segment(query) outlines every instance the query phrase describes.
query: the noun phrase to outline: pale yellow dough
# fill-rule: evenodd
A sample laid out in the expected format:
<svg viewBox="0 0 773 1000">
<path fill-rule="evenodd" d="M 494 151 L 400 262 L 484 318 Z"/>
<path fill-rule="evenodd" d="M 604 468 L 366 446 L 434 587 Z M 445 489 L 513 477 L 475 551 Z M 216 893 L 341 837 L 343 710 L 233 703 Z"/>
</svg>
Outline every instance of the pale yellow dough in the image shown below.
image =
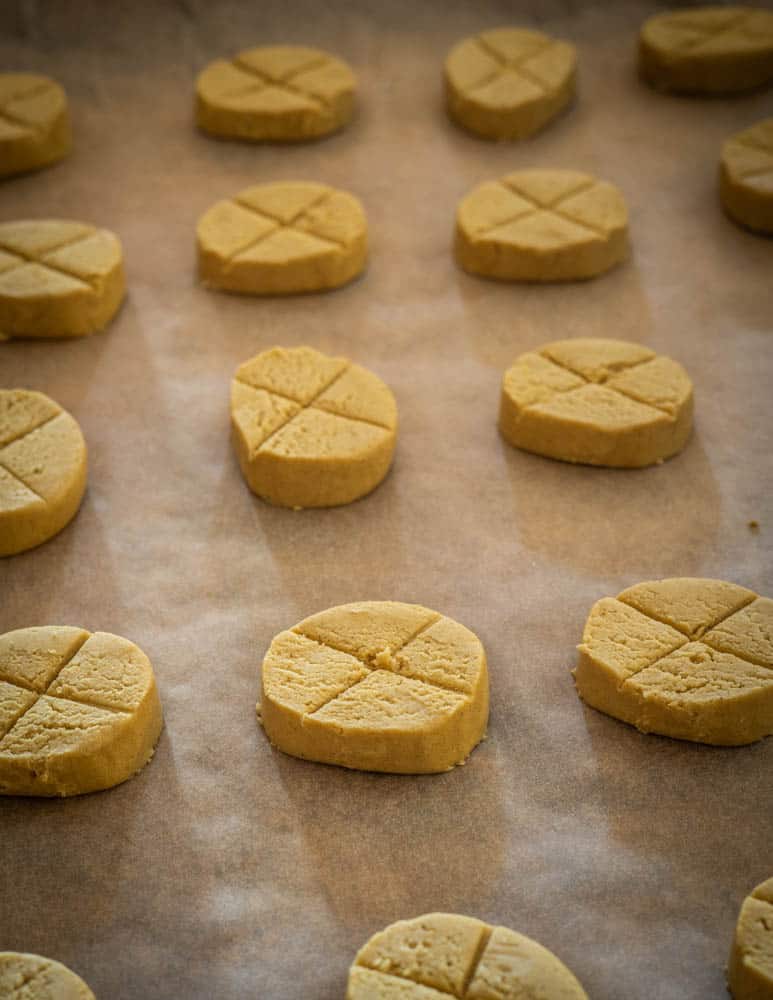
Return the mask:
<svg viewBox="0 0 773 1000">
<path fill-rule="evenodd" d="M 552 38 L 540 32 L 504 26 L 463 40 L 450 51 L 445 63 L 445 85 L 447 106 L 450 116 L 470 131 L 489 139 L 504 140 L 524 138 L 544 127 L 572 98 L 575 89 L 576 51 L 573 45 Z"/>
<path fill-rule="evenodd" d="M 773 877 L 756 887 L 744 901 L 739 916 L 730 955 L 727 978 L 729 990 L 735 1000 L 773 1000 Z"/>
<path fill-rule="evenodd" d="M 0 78 L 0 178 L 37 169 L 61 160 L 71 151 L 71 131 L 67 99 L 64 91 L 58 83 L 44 76 L 24 73 L 1 73 Z"/>
<path fill-rule="evenodd" d="M 576 978 L 555 955 L 532 939 L 505 927 L 493 927 L 477 919 L 455 914 L 432 913 L 412 919 L 396 922 L 372 937 L 358 953 L 349 973 L 347 1000 L 446 1000 L 450 997 L 460 1000 L 587 1000 L 587 995 Z"/>
<path fill-rule="evenodd" d="M 0 339 L 15 337 L 73 337 L 91 334 L 105 327 L 119 308 L 126 291 L 120 242 L 113 232 L 75 221 L 42 219 L 0 223 Z"/>
<path fill-rule="evenodd" d="M 293 756 L 361 770 L 400 773 L 432 773 L 448 770 L 464 761 L 485 734 L 488 715 L 488 679 L 485 652 L 478 638 L 462 625 L 422 606 L 388 602 L 360 602 L 336 607 L 311 616 L 274 638 L 263 662 L 261 701 L 258 708 L 266 734 L 273 745 Z"/>
<path fill-rule="evenodd" d="M 680 9 L 656 15 L 644 22 L 639 37 L 639 66 L 642 76 L 656 89 L 678 93 L 711 94 L 732 93 L 756 88 L 773 80 L 773 13 L 760 8 L 731 5 L 718 5 Z"/>
<path fill-rule="evenodd" d="M 95 1000 L 95 996 L 83 980 L 65 966 L 53 960 L 36 955 L 12 952 L 0 952 L 0 997 L 4 1000 Z"/>
<path fill-rule="evenodd" d="M 616 599 L 604 598 L 595 604 L 586 623 L 574 677 L 580 697 L 591 706 L 647 732 L 715 745 L 744 745 L 773 733 L 773 601 L 735 584 L 701 578 L 676 578 L 638 584 L 620 593 Z"/>
<path fill-rule="evenodd" d="M 733 136 L 723 144 L 720 165 L 720 199 L 728 215 L 742 225 L 762 233 L 773 234 L 773 118 L 768 118 Z"/>
<path fill-rule="evenodd" d="M 257 295 L 288 294 L 332 289 L 349 282 L 364 270 L 367 254 L 367 221 L 361 202 L 351 194 L 316 183 L 285 181 L 249 187 L 231 199 L 218 202 L 200 218 L 197 229 L 199 275 L 203 285 L 228 291 Z"/>
<path fill-rule="evenodd" d="M 196 88 L 196 119 L 199 127 L 216 136 L 248 140 L 300 141 L 319 137 L 339 129 L 349 121 L 353 113 L 356 84 L 355 76 L 345 62 L 321 50 L 298 46 L 270 46 L 243 51 L 231 60 L 220 59 L 208 65 L 198 78 Z"/>
<path fill-rule="evenodd" d="M 87 475 L 87 450 L 80 427 L 71 415 L 43 393 L 26 390 L 0 390 L 0 556 L 13 555 L 43 543 L 61 531 L 76 514 L 86 487 Z"/>
<path fill-rule="evenodd" d="M 684 369 L 676 362 L 635 343 L 603 339 L 580 338 L 549 343 L 538 350 L 521 355 L 504 375 L 500 403 L 499 428 L 504 438 L 515 447 L 564 461 L 615 467 L 641 467 L 665 460 L 683 448 L 692 430 L 693 395 L 692 384 Z"/>
<path fill-rule="evenodd" d="M 330 357 L 307 347 L 269 349 L 238 367 L 231 388 L 232 438 L 243 475 L 254 493 L 273 504 L 294 508 L 335 506 L 351 502 L 374 490 L 388 473 L 394 452 L 397 428 L 397 408 L 391 391 L 375 374 L 343 358 Z"/>
<path fill-rule="evenodd" d="M 0 795 L 71 796 L 113 787 L 133 776 L 151 759 L 162 725 L 162 712 L 152 667 L 146 655 L 133 642 L 115 635 L 62 626 L 24 628 L 0 636 Z"/>
<path fill-rule="evenodd" d="M 499 280 L 546 282 L 586 279 L 605 272 L 625 258 L 628 251 L 627 209 L 622 195 L 613 185 L 574 170 L 530 169 L 515 172 L 478 186 L 461 201 L 457 210 L 455 236 L 455 255 L 460 266 L 470 273 Z"/>
</svg>

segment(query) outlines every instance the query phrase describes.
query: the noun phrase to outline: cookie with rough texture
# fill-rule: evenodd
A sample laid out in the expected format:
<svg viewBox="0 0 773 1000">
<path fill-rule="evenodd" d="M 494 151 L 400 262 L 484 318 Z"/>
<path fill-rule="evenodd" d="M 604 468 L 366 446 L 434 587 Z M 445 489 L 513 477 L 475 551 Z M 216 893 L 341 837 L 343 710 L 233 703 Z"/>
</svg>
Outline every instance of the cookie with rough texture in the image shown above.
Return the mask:
<svg viewBox="0 0 773 1000">
<path fill-rule="evenodd" d="M 447 56 L 444 73 L 447 108 L 452 118 L 471 132 L 489 139 L 506 140 L 525 138 L 541 129 L 567 105 L 575 93 L 576 51 L 574 46 L 539 32 L 520 28 L 504 27 L 487 31 L 458 42 Z"/>
<path fill-rule="evenodd" d="M 71 415 L 43 393 L 20 390 L 0 390 L 0 556 L 12 555 L 41 544 L 61 531 L 76 514 L 86 488 L 87 472 L 87 450 L 79 425 Z"/>
<path fill-rule="evenodd" d="M 570 462 L 617 467 L 641 467 L 662 461 L 682 450 L 692 430 L 693 394 L 691 382 L 681 365 L 638 344 L 608 339 L 579 338 L 550 343 L 535 351 L 522 354 L 504 375 L 500 400 L 499 429 L 508 443 L 530 452 Z"/>
<path fill-rule="evenodd" d="M 433 913 L 407 920 L 398 921 L 372 937 L 359 951 L 349 973 L 347 1000 L 446 1000 L 450 997 L 460 1000 L 587 1000 L 587 995 L 576 978 L 556 956 L 534 940 L 505 927 L 493 927 L 477 919 L 455 914 Z"/>
<path fill-rule="evenodd" d="M 343 61 L 321 50 L 299 46 L 269 46 L 243 51 L 230 60 L 219 59 L 209 64 L 196 80 L 196 121 L 201 129 L 216 136 L 254 141 L 302 141 L 319 137 L 340 129 L 350 120 L 354 107 L 356 80 L 351 68 Z"/>
<path fill-rule="evenodd" d="M 15 337 L 73 337 L 91 334 L 105 327 L 117 311 L 126 293 L 121 243 L 113 232 L 75 221 L 42 219 L 0 223 L 0 339 Z"/>
<path fill-rule="evenodd" d="M 642 583 L 622 591 L 616 599 L 604 598 L 595 604 L 585 625 L 575 677 L 578 694 L 588 704 L 643 731 L 692 741 L 727 746 L 748 744 L 773 733 L 773 601 L 741 586 L 711 579 L 675 578 Z"/>
<path fill-rule="evenodd" d="M 374 490 L 389 471 L 396 443 L 397 409 L 391 390 L 373 373 L 343 358 L 333 358 L 307 347 L 290 349 L 272 348 L 239 366 L 231 386 L 232 438 L 243 475 L 254 493 L 273 504 L 294 508 L 335 506 L 351 502 Z"/>
<path fill-rule="evenodd" d="M 248 187 L 233 198 L 216 203 L 199 220 L 197 231 L 199 275 L 203 285 L 227 291 L 259 295 L 288 294 L 332 289 L 347 283 L 363 271 L 367 255 L 367 221 L 361 202 L 351 194 L 316 183 L 286 181 Z"/>
<path fill-rule="evenodd" d="M 115 635 L 62 626 L 23 628 L 0 636 L 0 795 L 69 796 L 110 788 L 132 777 L 150 761 L 162 727 L 162 711 L 150 660 L 133 642 Z"/>
<path fill-rule="evenodd" d="M 719 5 L 679 9 L 656 15 L 644 22 L 639 37 L 639 67 L 641 75 L 655 88 L 676 93 L 725 94 L 753 89 L 773 80 L 773 13 L 760 8 L 731 5 Z"/>
<path fill-rule="evenodd" d="M 773 234 L 773 117 L 760 122 L 734 135 L 723 144 L 721 155 L 719 188 L 722 205 L 729 216 L 742 225 L 759 232 Z"/>
<path fill-rule="evenodd" d="M 65 92 L 59 84 L 45 76 L 25 73 L 1 73 L 0 78 L 0 178 L 45 167 L 64 158 L 71 150 L 71 131 L 68 104 Z"/>
<path fill-rule="evenodd" d="M 729 990 L 735 1000 L 773 1000 L 773 877 L 756 887 L 744 901 L 739 916 L 730 955 L 727 977 Z"/>
<path fill-rule="evenodd" d="M 421 606 L 386 601 L 357 603 L 335 607 L 311 616 L 274 638 L 263 662 L 261 701 L 257 708 L 270 743 L 292 756 L 355 769 L 396 773 L 432 773 L 448 770 L 464 761 L 485 735 L 488 715 L 488 679 L 485 651 L 475 634 L 453 620 Z"/>
<path fill-rule="evenodd" d="M 95 1000 L 94 994 L 82 979 L 65 966 L 53 960 L 36 955 L 12 952 L 0 952 L 0 997 L 10 1000 Z"/>
<path fill-rule="evenodd" d="M 467 272 L 485 277 L 511 281 L 547 282 L 586 279 L 607 271 L 626 257 L 628 250 L 627 209 L 621 193 L 613 185 L 574 170 L 529 169 L 514 172 L 499 179 L 482 183 L 461 201 L 457 210 L 455 236 L 455 254 L 458 264 Z"/>
</svg>

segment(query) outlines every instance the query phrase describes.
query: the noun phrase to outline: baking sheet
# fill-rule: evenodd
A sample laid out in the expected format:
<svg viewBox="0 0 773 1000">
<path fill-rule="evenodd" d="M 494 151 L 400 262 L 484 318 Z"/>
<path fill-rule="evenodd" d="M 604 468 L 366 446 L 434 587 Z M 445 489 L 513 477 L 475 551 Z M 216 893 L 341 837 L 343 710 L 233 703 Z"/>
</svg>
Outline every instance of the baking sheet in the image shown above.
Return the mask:
<svg viewBox="0 0 773 1000">
<path fill-rule="evenodd" d="M 62 82 L 71 98 L 76 146 L 61 166 L 0 184 L 0 218 L 70 216 L 114 228 L 124 243 L 130 294 L 109 332 L 76 342 L 12 342 L 0 348 L 0 387 L 27 386 L 49 393 L 80 420 L 91 452 L 90 489 L 72 526 L 38 550 L 0 562 L 0 631 L 50 622 L 114 631 L 138 642 L 155 664 L 167 721 L 155 758 L 139 777 L 111 791 L 68 801 L 0 800 L 0 948 L 39 952 L 66 962 L 104 998 L 342 998 L 349 962 L 368 936 L 393 920 L 437 909 L 463 912 L 518 929 L 555 950 L 595 999 L 724 998 L 723 969 L 739 905 L 752 886 L 773 873 L 772 739 L 741 749 L 716 749 L 643 735 L 580 704 L 568 672 L 592 602 L 642 579 L 673 575 L 718 576 L 772 593 L 773 520 L 770 432 L 773 421 L 773 241 L 746 233 L 724 218 L 716 197 L 716 160 L 723 137 L 773 113 L 773 93 L 707 101 L 659 96 L 636 81 L 631 57 L 637 26 L 656 7 L 646 3 L 365 2 L 145 3 L 7 0 L 0 9 L 0 64 L 50 74 Z M 254 720 L 259 664 L 273 634 L 322 607 L 359 599 L 415 600 L 457 618 L 479 634 L 488 652 L 492 691 L 489 739 L 453 774 L 417 778 L 361 774 L 294 760 L 272 750 Z M 345 354 L 379 373 L 396 392 L 402 424 L 394 470 L 372 497 L 342 509 L 300 512 L 272 509 L 249 494 L 228 441 L 228 381 L 237 364 L 275 343 Z M 683 362 L 696 383 L 696 432 L 683 455 L 640 472 L 576 468 L 515 451 L 499 440 L 495 425 L 501 371 L 521 352 L 562 336 L 611 335 L 642 342 Z M 466 276 L 452 264 L 450 241 L 455 203 L 476 183 L 531 164 L 576 167 L 618 183 L 631 207 L 632 260 L 597 281 L 559 287 L 505 286 Z M 194 222 L 211 203 L 252 183 L 285 177 L 319 180 L 354 191 L 366 205 L 372 237 L 371 265 L 363 279 L 336 293 L 262 301 L 204 291 L 194 282 Z M 322 46 L 351 61 L 361 82 L 359 115 L 345 132 L 311 145 L 264 147 L 214 141 L 192 127 L 193 79 L 209 60 L 250 45 L 285 41 Z M 518 144 L 492 145 L 456 129 L 443 115 L 440 67 L 447 48 L 465 34 L 511 22 L 535 25 L 579 45 L 579 99 L 542 134 Z"/>
</svg>

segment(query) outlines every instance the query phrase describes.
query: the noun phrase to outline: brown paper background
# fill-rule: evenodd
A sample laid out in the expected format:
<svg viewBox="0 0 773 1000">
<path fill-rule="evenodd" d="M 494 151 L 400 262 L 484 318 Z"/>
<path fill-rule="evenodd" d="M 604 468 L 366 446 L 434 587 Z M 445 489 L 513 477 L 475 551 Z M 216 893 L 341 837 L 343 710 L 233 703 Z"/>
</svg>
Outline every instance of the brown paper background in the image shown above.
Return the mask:
<svg viewBox="0 0 773 1000">
<path fill-rule="evenodd" d="M 44 70 L 64 83 L 72 103 L 76 150 L 61 166 L 0 184 L 0 217 L 76 217 L 113 228 L 124 242 L 130 293 L 108 332 L 75 342 L 13 342 L 0 347 L 0 387 L 30 386 L 50 394 L 79 419 L 90 447 L 90 489 L 72 526 L 37 550 L 0 562 L 0 630 L 56 622 L 118 632 L 139 643 L 155 664 L 167 720 L 155 758 L 139 777 L 112 791 L 68 801 L 0 800 L 0 948 L 43 952 L 77 969 L 103 1000 L 343 998 L 348 965 L 364 939 L 390 921 L 436 909 L 464 912 L 519 929 L 556 951 L 597 1000 L 721 1000 L 723 969 L 739 904 L 751 887 L 773 873 L 772 738 L 745 749 L 716 749 L 647 736 L 582 706 L 569 674 L 587 611 L 595 600 L 642 579 L 673 575 L 717 576 L 772 593 L 773 241 L 743 232 L 722 215 L 716 193 L 716 162 L 722 137 L 773 113 L 773 93 L 707 101 L 660 96 L 637 82 L 631 57 L 637 26 L 655 7 L 646 3 L 301 2 L 160 4 L 6 1 L 0 8 L 0 61 L 6 69 Z M 260 660 L 273 634 L 314 611 L 343 601 L 387 598 L 425 603 L 477 631 L 488 651 L 492 686 L 490 738 L 453 774 L 416 778 L 360 774 L 294 760 L 271 750 L 254 717 Z M 310 344 L 370 366 L 394 388 L 402 424 L 394 470 L 373 496 L 345 508 L 301 513 L 271 508 L 249 494 L 228 444 L 228 382 L 237 364 L 270 345 Z M 683 454 L 662 466 L 636 472 L 577 468 L 515 451 L 500 440 L 495 424 L 501 373 L 517 354 L 552 339 L 585 334 L 638 340 L 683 362 L 695 380 L 697 431 Z M 502 285 L 464 275 L 449 255 L 454 205 L 473 184 L 529 164 L 587 169 L 620 185 L 630 205 L 633 257 L 599 280 L 557 287 Z M 316 179 L 353 190 L 365 203 L 373 239 L 369 270 L 356 284 L 331 294 L 263 300 L 207 292 L 195 284 L 194 222 L 211 203 L 249 184 L 283 177 Z M 285 41 L 322 45 L 351 61 L 361 81 L 359 115 L 341 134 L 313 144 L 265 147 L 217 141 L 195 132 L 191 111 L 194 75 L 211 59 L 252 44 Z M 462 35 L 512 21 L 541 26 L 580 47 L 579 97 L 572 109 L 531 141 L 497 146 L 454 128 L 443 113 L 439 68 L 449 46 Z"/>
</svg>

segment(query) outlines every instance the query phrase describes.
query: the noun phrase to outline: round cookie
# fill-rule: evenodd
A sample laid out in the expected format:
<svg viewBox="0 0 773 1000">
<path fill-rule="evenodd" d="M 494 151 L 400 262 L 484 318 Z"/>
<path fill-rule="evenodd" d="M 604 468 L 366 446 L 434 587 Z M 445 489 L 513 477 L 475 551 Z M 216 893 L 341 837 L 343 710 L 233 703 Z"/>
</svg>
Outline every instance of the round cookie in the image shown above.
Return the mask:
<svg viewBox="0 0 773 1000">
<path fill-rule="evenodd" d="M 285 181 L 246 188 L 233 198 L 216 203 L 200 218 L 197 228 L 199 275 L 203 285 L 227 291 L 259 295 L 288 294 L 332 289 L 347 283 L 364 270 L 367 253 L 367 222 L 361 202 L 351 194 L 316 183 Z"/>
<path fill-rule="evenodd" d="M 231 386 L 232 439 L 244 478 L 254 493 L 275 505 L 294 508 L 335 506 L 351 502 L 374 490 L 389 471 L 396 443 L 397 411 L 392 392 L 376 375 L 344 358 L 329 357 L 305 346 L 293 349 L 273 348 L 240 365 Z"/>
<path fill-rule="evenodd" d="M 773 1000 L 773 877 L 756 887 L 744 901 L 739 916 L 730 955 L 727 977 L 729 991 L 735 1000 Z"/>
<path fill-rule="evenodd" d="M 316 138 L 338 130 L 349 121 L 353 113 L 356 79 L 349 66 L 339 59 L 321 50 L 298 46 L 269 46 L 243 51 L 231 60 L 217 60 L 209 64 L 196 80 L 196 122 L 201 129 L 216 136 L 254 141 L 299 141 Z"/>
<path fill-rule="evenodd" d="M 76 514 L 86 488 L 87 472 L 87 449 L 78 423 L 53 400 L 41 393 L 28 390 L 0 390 L 0 556 L 13 555 L 41 544 L 61 531 Z"/>
<path fill-rule="evenodd" d="M 675 578 L 638 584 L 621 592 L 616 599 L 604 598 L 593 606 L 585 626 L 575 678 L 578 694 L 587 704 L 647 732 L 708 744 L 732 746 L 751 743 L 773 733 L 773 601 L 735 584 L 701 578 Z"/>
<path fill-rule="evenodd" d="M 117 311 L 126 293 L 121 244 L 112 232 L 79 222 L 60 220 L 28 220 L 0 223 L 0 339 L 15 337 L 73 337 L 91 334 L 105 327 Z"/>
<path fill-rule="evenodd" d="M 734 135 L 723 144 L 721 156 L 719 188 L 722 205 L 729 216 L 742 225 L 759 232 L 773 234 L 773 117 Z"/>
<path fill-rule="evenodd" d="M 0 636 L 0 795 L 69 796 L 110 788 L 128 779 L 145 766 L 151 758 L 162 727 L 162 713 L 151 662 L 133 642 L 115 635 L 62 626 L 23 628 Z"/>
<path fill-rule="evenodd" d="M 575 87 L 576 53 L 575 47 L 537 31 L 504 26 L 464 39 L 452 48 L 446 59 L 444 73 L 446 100 L 450 116 L 469 131 L 489 139 L 506 140 L 525 138 L 543 128 L 573 98 Z"/>
<path fill-rule="evenodd" d="M 682 450 L 691 433 L 693 405 L 692 383 L 681 365 L 638 344 L 608 339 L 579 338 L 549 343 L 538 350 L 521 355 L 504 375 L 500 400 L 499 429 L 505 439 L 515 447 L 563 461 L 615 467 L 641 467 L 662 461 Z"/>
<path fill-rule="evenodd" d="M 638 52 L 640 74 L 656 89 L 673 92 L 711 95 L 731 93 L 753 89 L 773 80 L 773 13 L 759 8 L 729 5 L 679 9 L 656 15 L 645 21 L 640 31 Z"/>
<path fill-rule="evenodd" d="M 574 170 L 529 169 L 511 173 L 496 181 L 485 182 L 471 191 L 459 204 L 456 217 L 455 254 L 458 264 L 467 272 L 485 277 L 511 281 L 554 282 L 589 278 L 607 271 L 626 257 L 628 250 L 627 209 L 621 193 L 613 185 Z"/>
<path fill-rule="evenodd" d="M 388 602 L 360 602 L 336 607 L 309 617 L 274 638 L 263 662 L 261 701 L 257 710 L 271 744 L 292 756 L 362 770 L 411 774 L 443 772 L 464 761 L 485 735 L 488 713 L 488 679 L 485 652 L 478 638 L 462 625 L 422 606 Z"/>
<path fill-rule="evenodd" d="M 469 1000 L 508 1000 L 587 1000 L 587 995 L 576 978 L 554 954 L 530 938 L 504 927 L 493 927 L 477 919 L 455 914 L 433 913 L 395 923 L 373 936 L 359 951 L 349 973 L 347 1000 L 447 1000 L 450 996 Z"/>
<path fill-rule="evenodd" d="M 36 955 L 13 952 L 0 952 L 0 997 L 16 1000 L 95 1000 L 95 996 L 83 980 L 69 969 L 56 961 Z"/>
<path fill-rule="evenodd" d="M 64 91 L 59 84 L 45 76 L 23 73 L 0 73 L 0 178 L 45 167 L 65 157 L 71 151 L 71 131 L 67 99 Z"/>
</svg>

